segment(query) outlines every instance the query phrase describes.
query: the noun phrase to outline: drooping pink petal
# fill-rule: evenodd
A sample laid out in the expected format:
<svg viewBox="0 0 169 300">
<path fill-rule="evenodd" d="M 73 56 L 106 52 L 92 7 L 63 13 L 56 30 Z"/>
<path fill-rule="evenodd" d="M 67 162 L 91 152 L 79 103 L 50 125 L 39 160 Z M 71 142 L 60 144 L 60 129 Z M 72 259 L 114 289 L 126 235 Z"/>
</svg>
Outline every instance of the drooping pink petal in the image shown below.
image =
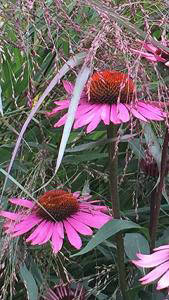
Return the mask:
<svg viewBox="0 0 169 300">
<path fill-rule="evenodd" d="M 168 270 L 161 278 L 158 282 L 157 286 L 157 290 L 163 289 L 169 287 L 169 262 L 168 265 Z"/>
<path fill-rule="evenodd" d="M 4 211 L 0 211 L 0 216 L 7 218 L 11 220 L 18 221 L 20 221 L 23 216 L 21 214 L 12 212 Z"/>
<path fill-rule="evenodd" d="M 68 94 L 72 94 L 74 88 L 74 84 L 73 84 L 70 82 L 66 80 L 61 81 L 63 82 L 64 88 Z"/>
<path fill-rule="evenodd" d="M 59 235 L 63 240 L 64 236 L 64 229 L 63 224 L 60 220 L 60 222 L 58 222 L 57 227 L 57 231 Z"/>
<path fill-rule="evenodd" d="M 52 241 L 51 240 L 52 246 L 54 253 L 58 253 L 61 249 L 63 244 L 63 240 L 58 233 L 57 229 L 57 225 L 59 224 L 55 223 L 53 228 Z"/>
<path fill-rule="evenodd" d="M 76 231 L 82 234 L 87 235 L 92 235 L 93 231 L 92 232 L 91 228 L 84 224 L 82 223 L 84 222 L 77 221 L 77 220 L 72 217 L 74 216 L 67 218 L 67 220 L 71 226 L 73 226 Z"/>
<path fill-rule="evenodd" d="M 41 222 L 33 232 L 26 240 L 26 242 L 31 242 L 32 245 L 40 244 L 39 245 L 46 243 L 51 237 L 53 232 L 54 222 L 52 222 L 44 220 L 44 221 Z"/>
<path fill-rule="evenodd" d="M 12 235 L 13 237 L 21 235 L 27 232 L 34 227 L 34 226 L 39 224 L 42 220 L 43 219 L 36 217 L 38 216 L 28 216 L 27 218 L 22 221 L 18 224 L 15 225 L 13 230 Z"/>
<path fill-rule="evenodd" d="M 71 193 L 74 195 L 72 196 L 75 196 L 77 198 L 79 198 L 80 194 L 80 192 L 78 191 L 76 192 Z M 81 198 L 82 198 L 82 197 L 81 196 Z"/>
<path fill-rule="evenodd" d="M 51 117 L 57 114 L 57 112 L 61 111 L 62 110 L 67 109 L 69 107 L 70 101 L 68 100 L 65 100 L 61 101 L 55 101 L 54 103 L 59 106 L 55 107 L 57 108 L 53 108 L 51 112 L 46 112 L 46 115 L 49 117 Z"/>
<path fill-rule="evenodd" d="M 153 249 L 153 251 L 156 251 L 168 249 L 169 251 L 169 245 L 163 245 L 161 246 L 160 246 L 156 248 Z"/>
<path fill-rule="evenodd" d="M 139 119 L 143 121 L 147 122 L 149 121 L 134 108 L 132 107 L 131 106 L 130 110 L 133 115 L 134 116 Z"/>
<path fill-rule="evenodd" d="M 163 111 L 162 113 L 161 109 L 158 108 L 158 105 L 152 104 L 151 106 L 151 104 L 139 101 L 138 103 L 138 107 L 140 107 L 144 108 L 144 109 L 149 111 L 153 113 L 162 117 L 163 117 Z"/>
<path fill-rule="evenodd" d="M 8 200 L 13 204 L 14 204 L 28 208 L 30 208 L 30 209 L 34 207 L 35 205 L 36 204 L 32 201 L 26 199 L 18 198 L 12 198 Z"/>
<path fill-rule="evenodd" d="M 84 212 L 77 212 L 77 213 L 73 215 L 73 218 L 80 222 L 83 221 L 83 223 L 91 227 L 96 228 L 100 228 L 106 223 L 110 220 L 110 217 L 106 215 L 98 217 L 98 215 L 96 215 Z"/>
<path fill-rule="evenodd" d="M 54 128 L 59 127 L 65 124 L 67 117 L 67 113 L 63 115 L 59 120 L 59 121 L 54 124 Z"/>
<path fill-rule="evenodd" d="M 103 104 L 101 107 L 101 109 L 100 116 L 105 125 L 109 125 L 110 123 L 110 105 L 108 104 Z"/>
<path fill-rule="evenodd" d="M 154 110 L 152 105 L 151 110 L 148 109 L 148 106 L 147 108 L 139 105 L 138 103 L 137 110 L 138 112 L 147 119 L 152 120 L 156 120 L 160 121 L 164 119 L 165 118 L 161 115 L 163 114 L 159 115 L 160 111 L 159 109 L 159 113 L 156 113 L 157 109 L 157 107 L 154 107 Z"/>
<path fill-rule="evenodd" d="M 141 283 L 142 284 L 148 284 L 154 281 L 163 275 L 169 268 L 169 262 L 166 262 L 161 265 L 157 267 L 150 272 L 139 280 Z"/>
<path fill-rule="evenodd" d="M 91 132 L 97 127 L 101 120 L 101 118 L 100 114 L 97 114 L 89 124 L 86 129 L 86 132 L 89 133 Z"/>
<path fill-rule="evenodd" d="M 82 116 L 80 118 L 76 119 L 75 123 L 74 124 L 74 128 L 76 129 L 85 125 L 89 124 L 95 117 L 99 111 L 99 109 L 100 109 L 98 105 L 96 105 L 94 106 L 93 104 L 93 109 L 88 112 L 89 113 L 83 114 L 82 112 Z"/>
<path fill-rule="evenodd" d="M 111 106 L 110 120 L 115 124 L 121 124 L 121 120 L 118 118 L 117 105 L 113 104 Z"/>
<path fill-rule="evenodd" d="M 145 49 L 153 53 L 157 53 L 155 52 L 159 49 L 157 47 L 149 43 L 143 42 L 142 45 Z"/>
<path fill-rule="evenodd" d="M 169 251 L 167 250 L 163 250 L 159 252 L 155 252 L 149 255 L 145 255 L 140 253 L 137 254 L 137 258 L 138 256 L 139 260 L 134 260 L 134 264 L 136 264 L 138 266 L 146 268 L 158 266 L 159 264 L 164 262 L 169 259 Z"/>
<path fill-rule="evenodd" d="M 98 105 L 96 104 L 91 104 L 87 102 L 84 104 L 80 104 L 77 109 L 75 116 L 75 118 L 76 120 L 83 117 L 83 115 L 87 114 L 88 113 L 93 110 L 93 109 L 98 107 Z"/>
<path fill-rule="evenodd" d="M 76 230 L 72 227 L 70 223 L 69 223 L 65 220 L 63 221 L 67 236 L 68 239 L 71 245 L 75 247 L 76 249 L 80 249 L 82 245 L 82 242 L 80 237 Z"/>
<path fill-rule="evenodd" d="M 130 118 L 128 110 L 124 104 L 120 103 L 118 105 L 117 103 L 118 118 L 123 122 L 127 122 L 131 119 Z"/>
</svg>

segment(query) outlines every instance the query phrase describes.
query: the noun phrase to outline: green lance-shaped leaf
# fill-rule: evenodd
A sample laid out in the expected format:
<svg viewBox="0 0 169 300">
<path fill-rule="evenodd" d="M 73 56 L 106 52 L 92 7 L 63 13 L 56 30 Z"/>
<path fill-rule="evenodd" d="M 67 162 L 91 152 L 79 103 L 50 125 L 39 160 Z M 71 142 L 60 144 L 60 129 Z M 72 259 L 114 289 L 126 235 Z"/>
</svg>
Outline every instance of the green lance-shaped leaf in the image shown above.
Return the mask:
<svg viewBox="0 0 169 300">
<path fill-rule="evenodd" d="M 142 227 L 135 223 L 131 221 L 115 219 L 113 219 L 105 224 L 93 237 L 85 247 L 80 251 L 71 257 L 76 256 L 84 254 L 90 251 L 107 239 L 121 231 L 126 231 L 134 229 L 145 232 L 144 231 L 144 229 Z"/>
<path fill-rule="evenodd" d="M 2 98 L 2 90 L 0 85 L 0 112 L 3 117 L 3 111 Z"/>
<path fill-rule="evenodd" d="M 68 111 L 67 119 L 64 128 L 63 133 L 59 150 L 58 157 L 56 163 L 55 174 L 59 168 L 60 165 L 63 157 L 67 142 L 71 131 L 72 125 L 74 121 L 76 111 L 78 104 L 80 100 L 80 97 L 85 85 L 91 71 L 91 69 L 85 65 L 86 66 L 83 66 L 80 72 L 77 77 L 74 88 L 73 93 Z"/>
<path fill-rule="evenodd" d="M 31 300 L 38 300 L 38 288 L 34 278 L 32 274 L 27 268 L 25 264 L 21 265 L 19 273 L 20 273 L 20 276 L 27 290 L 28 299 Z"/>
</svg>

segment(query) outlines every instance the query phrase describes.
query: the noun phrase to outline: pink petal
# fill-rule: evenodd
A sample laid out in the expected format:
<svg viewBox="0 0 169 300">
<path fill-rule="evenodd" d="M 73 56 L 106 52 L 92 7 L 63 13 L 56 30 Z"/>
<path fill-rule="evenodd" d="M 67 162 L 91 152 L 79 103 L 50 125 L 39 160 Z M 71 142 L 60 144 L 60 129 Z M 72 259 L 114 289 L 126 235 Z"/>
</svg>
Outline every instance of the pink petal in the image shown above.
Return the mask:
<svg viewBox="0 0 169 300">
<path fill-rule="evenodd" d="M 54 124 L 54 128 L 59 127 L 65 124 L 67 117 L 67 113 L 63 115 L 59 120 L 59 121 Z"/>
<path fill-rule="evenodd" d="M 68 218 L 67 219 L 67 220 L 72 227 L 74 227 L 75 230 L 80 233 L 84 235 L 92 235 L 93 233 L 90 227 L 89 227 L 81 222 L 76 220 L 76 219 L 73 218 L 73 216 Z"/>
<path fill-rule="evenodd" d="M 56 108 L 52 108 L 54 109 L 50 112 L 46 112 L 46 115 L 49 117 L 51 117 L 57 114 L 57 112 L 68 108 L 70 103 L 70 102 L 69 100 L 66 100 L 62 101 L 55 101 L 54 103 L 58 105 Z"/>
<path fill-rule="evenodd" d="M 113 104 L 112 103 L 111 108 L 110 121 L 111 119 L 112 123 L 117 124 L 121 124 L 121 120 L 118 118 L 117 105 Z"/>
<path fill-rule="evenodd" d="M 167 271 L 161 278 L 158 282 L 157 289 L 158 290 L 163 289 L 169 287 L 169 271 Z M 169 265 L 168 263 L 168 267 L 169 269 Z"/>
<path fill-rule="evenodd" d="M 64 236 L 64 229 L 63 224 L 60 220 L 60 222 L 58 222 L 57 227 L 57 231 L 59 235 L 63 240 Z"/>
<path fill-rule="evenodd" d="M 132 107 L 131 106 L 130 110 L 133 115 L 134 116 L 139 119 L 143 121 L 148 122 L 148 120 L 140 114 L 137 110 Z"/>
<path fill-rule="evenodd" d="M 75 214 L 74 213 L 73 218 L 76 219 L 78 221 L 82 222 L 87 225 L 91 227 L 98 228 L 100 228 L 106 223 L 110 220 L 110 217 L 106 215 L 103 214 L 103 216 L 99 216 L 91 213 L 92 214 L 84 212 L 79 212 Z"/>
<path fill-rule="evenodd" d="M 59 224 L 55 223 L 53 228 L 52 241 L 53 252 L 56 253 L 61 250 L 63 244 L 63 240 L 59 235 L 57 229 L 57 225 Z"/>
<path fill-rule="evenodd" d="M 138 104 L 137 109 L 138 112 L 145 117 L 147 118 L 145 119 L 154 120 L 158 120 L 160 121 L 164 119 L 164 118 L 160 110 L 156 107 L 151 106 L 151 109 L 149 104 L 148 106 L 147 104 L 147 109 L 145 104 L 145 107 L 143 107 L 143 102 L 140 106 L 140 104 Z M 157 111 L 158 109 L 158 113 Z"/>
<path fill-rule="evenodd" d="M 165 263 L 157 267 L 146 275 L 140 279 L 142 285 L 143 284 L 148 284 L 154 281 L 163 275 L 169 267 L 169 262 L 165 262 Z"/>
<path fill-rule="evenodd" d="M 73 84 L 69 81 L 65 80 L 61 81 L 63 82 L 64 88 L 68 94 L 72 94 L 74 88 L 74 84 Z"/>
<path fill-rule="evenodd" d="M 15 225 L 13 230 L 12 235 L 13 237 L 21 235 L 27 232 L 34 227 L 34 226 L 39 224 L 42 220 L 43 219 L 36 217 L 38 216 L 29 216 L 27 217 L 22 221 L 18 224 Z"/>
<path fill-rule="evenodd" d="M 98 115 L 96 115 L 94 119 L 90 122 L 86 129 L 86 132 L 89 133 L 91 132 L 97 127 L 101 120 L 101 117 L 99 113 Z"/>
<path fill-rule="evenodd" d="M 153 251 L 156 251 L 168 249 L 169 251 L 169 245 L 163 245 L 159 247 L 153 249 Z"/>
<path fill-rule="evenodd" d="M 148 103 L 142 102 L 139 101 L 138 103 L 138 107 L 141 107 L 149 111 L 162 117 L 163 117 L 163 111 L 156 106 L 157 105 L 152 105 Z"/>
<path fill-rule="evenodd" d="M 108 104 L 103 104 L 101 107 L 101 112 L 100 114 L 101 118 L 103 121 L 105 125 L 109 125 L 110 123 L 110 110 L 111 106 Z"/>
<path fill-rule="evenodd" d="M 80 194 L 82 194 L 78 191 L 76 192 L 74 192 L 73 195 L 74 196 L 77 198 L 79 198 Z"/>
<path fill-rule="evenodd" d="M 157 47 L 149 43 L 144 43 L 143 41 L 142 45 L 145 49 L 153 53 L 157 53 L 155 52 L 159 49 Z"/>
<path fill-rule="evenodd" d="M 82 245 L 82 242 L 80 237 L 76 230 L 65 220 L 63 221 L 67 236 L 68 239 L 71 245 L 75 247 L 76 249 L 80 249 Z"/>
<path fill-rule="evenodd" d="M 77 109 L 75 117 L 76 121 L 77 120 L 82 117 L 83 119 L 84 114 L 87 114 L 88 113 L 98 106 L 97 104 L 90 104 L 90 102 L 86 103 L 88 102 L 81 104 L 80 104 Z"/>
<path fill-rule="evenodd" d="M 54 222 L 52 222 L 44 220 L 44 221 L 40 223 L 30 236 L 26 239 L 26 242 L 30 242 L 31 240 L 31 244 L 33 245 L 40 244 L 38 245 L 46 243 L 51 237 L 53 232 Z"/>
<path fill-rule="evenodd" d="M 5 211 L 0 211 L 0 216 L 10 219 L 10 220 L 19 221 L 22 219 L 23 215 L 22 215 L 18 213 L 11 212 Z"/>
<path fill-rule="evenodd" d="M 89 124 L 93 119 L 94 118 L 96 117 L 99 111 L 100 110 L 98 105 L 94 105 L 96 106 L 93 105 L 94 108 L 92 108 L 92 110 L 85 114 L 84 115 L 82 111 L 82 116 L 80 118 L 76 119 L 75 123 L 74 124 L 74 128 L 76 129 L 85 125 Z"/>
<path fill-rule="evenodd" d="M 22 206 L 28 208 L 33 208 L 35 204 L 34 202 L 26 199 L 18 198 L 12 198 L 8 200 L 10 201 L 10 202 L 14 204 Z"/>
<path fill-rule="evenodd" d="M 162 263 L 169 259 L 169 253 L 168 248 L 167 250 L 163 250 L 156 252 L 153 253 L 149 255 L 145 255 L 140 253 L 137 253 L 137 258 L 138 256 L 139 260 L 134 260 L 134 264 L 136 264 L 138 266 L 146 268 L 157 266 Z"/>
<path fill-rule="evenodd" d="M 118 118 L 123 122 L 127 122 L 131 119 L 130 118 L 128 110 L 124 104 L 120 103 L 118 105 L 117 103 Z"/>
</svg>

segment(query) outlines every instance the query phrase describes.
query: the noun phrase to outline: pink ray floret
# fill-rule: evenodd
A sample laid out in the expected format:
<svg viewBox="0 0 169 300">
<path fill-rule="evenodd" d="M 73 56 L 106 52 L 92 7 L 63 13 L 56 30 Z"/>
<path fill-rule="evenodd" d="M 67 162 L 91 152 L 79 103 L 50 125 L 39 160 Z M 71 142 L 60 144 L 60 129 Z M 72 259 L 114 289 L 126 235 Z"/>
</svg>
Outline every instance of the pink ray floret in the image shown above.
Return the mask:
<svg viewBox="0 0 169 300">
<path fill-rule="evenodd" d="M 111 104 L 93 103 L 89 101 L 87 93 L 83 91 L 78 105 L 73 126 L 74 130 L 84 126 L 86 127 L 86 132 L 89 133 L 96 129 L 100 122 L 102 122 L 106 125 L 109 125 L 110 123 L 119 124 L 127 122 L 134 117 L 138 119 L 146 122 L 153 121 L 163 121 L 165 118 L 165 114 L 160 106 L 158 102 L 157 103 L 152 101 L 147 102 L 141 101 L 137 99 L 136 101 L 129 103 L 128 102 L 124 103 Z M 68 110 L 73 89 L 75 85 L 68 81 L 64 81 L 64 87 L 69 97 L 65 100 L 56 101 L 54 102 L 57 106 L 50 112 L 45 113 L 48 117 L 52 117 L 63 111 L 62 117 L 54 124 L 55 129 L 56 128 L 64 125 L 67 119 L 67 114 L 66 110 Z"/>
<path fill-rule="evenodd" d="M 164 245 L 162 246 L 154 249 L 152 254 L 146 255 L 139 253 L 137 253 L 138 260 L 133 260 L 132 263 L 139 267 L 148 268 L 154 268 L 149 273 L 140 279 L 141 284 L 145 285 L 157 281 L 157 290 L 168 288 L 168 292 L 169 290 L 169 245 Z"/>
<path fill-rule="evenodd" d="M 169 66 L 169 51 L 166 51 L 162 49 L 164 48 L 160 48 L 148 42 L 143 41 L 139 41 L 141 48 L 141 50 L 133 49 L 131 48 L 130 50 L 134 53 L 138 54 L 140 57 L 144 57 L 145 58 L 151 62 L 161 62 L 165 64 L 167 66 Z M 167 42 L 163 40 L 161 43 L 162 46 L 167 46 Z"/>
<path fill-rule="evenodd" d="M 67 239 L 71 245 L 77 249 L 80 249 L 82 245 L 82 241 L 80 235 L 90 235 L 94 234 L 92 228 L 100 228 L 107 222 L 113 218 L 108 215 L 108 210 L 102 205 L 96 205 L 95 202 L 90 200 L 91 196 L 87 195 L 81 197 L 79 191 L 71 194 L 74 197 L 78 204 L 78 210 L 72 213 L 67 217 L 63 217 L 63 219 L 58 221 L 53 218 L 48 219 L 38 213 L 39 204 L 27 199 L 17 198 L 13 198 L 9 200 L 13 205 L 22 207 L 22 209 L 17 212 L 5 211 L 0 211 L 0 216 L 5 218 L 6 220 L 4 227 L 5 232 L 13 237 L 17 237 L 26 234 L 26 241 L 32 245 L 41 245 L 46 243 L 49 241 L 51 242 L 54 254 L 61 250 L 64 240 L 66 234 Z"/>
</svg>

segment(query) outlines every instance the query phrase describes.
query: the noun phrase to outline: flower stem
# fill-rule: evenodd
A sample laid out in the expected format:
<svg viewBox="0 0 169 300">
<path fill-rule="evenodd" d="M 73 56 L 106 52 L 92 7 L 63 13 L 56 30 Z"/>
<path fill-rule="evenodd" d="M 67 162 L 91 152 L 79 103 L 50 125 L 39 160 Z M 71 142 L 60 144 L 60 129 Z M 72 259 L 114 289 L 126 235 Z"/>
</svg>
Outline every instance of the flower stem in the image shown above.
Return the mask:
<svg viewBox="0 0 169 300">
<path fill-rule="evenodd" d="M 119 203 L 118 186 L 118 179 L 117 175 L 118 169 L 118 152 L 117 145 L 116 141 L 115 141 L 108 144 L 109 166 L 109 186 L 112 205 L 112 214 L 115 219 L 120 219 L 120 207 Z M 127 300 L 128 298 L 126 291 L 127 284 L 126 279 L 125 267 L 124 258 L 124 246 L 123 237 L 122 233 L 117 233 L 115 237 L 117 249 L 117 264 L 119 279 L 119 284 L 122 295 L 124 300 Z M 108 139 L 111 139 L 117 137 L 118 126 L 116 125 L 110 124 L 107 128 L 107 135 Z"/>
<path fill-rule="evenodd" d="M 151 253 L 155 246 L 156 236 L 158 224 L 158 220 L 160 211 L 162 195 L 162 193 L 166 171 L 168 154 L 169 133 L 169 131 L 167 127 L 166 131 L 163 144 L 162 153 L 161 163 L 160 174 L 160 180 L 158 186 L 157 186 L 155 191 L 152 192 L 150 210 L 150 229 L 149 227 L 150 235 L 150 247 Z"/>
</svg>

